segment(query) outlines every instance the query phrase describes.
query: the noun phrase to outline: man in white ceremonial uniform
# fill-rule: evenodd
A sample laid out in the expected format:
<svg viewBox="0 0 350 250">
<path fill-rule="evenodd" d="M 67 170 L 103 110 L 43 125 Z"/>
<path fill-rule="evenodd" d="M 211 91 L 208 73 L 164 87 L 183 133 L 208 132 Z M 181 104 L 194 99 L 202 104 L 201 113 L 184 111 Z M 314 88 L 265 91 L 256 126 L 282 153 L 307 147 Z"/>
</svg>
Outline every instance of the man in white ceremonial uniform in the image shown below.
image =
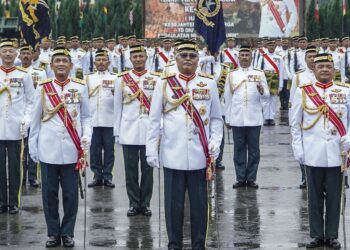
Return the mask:
<svg viewBox="0 0 350 250">
<path fill-rule="evenodd" d="M 288 110 L 288 104 L 290 96 L 290 89 L 291 85 L 292 75 L 290 71 L 290 62 L 291 60 L 289 48 L 289 42 L 286 38 L 282 40 L 282 45 L 281 49 L 279 53 L 282 56 L 284 64 L 284 69 L 283 86 L 282 91 L 281 89 L 279 97 L 280 95 L 281 110 Z"/>
<path fill-rule="evenodd" d="M 22 147 L 24 147 L 23 140 L 27 136 L 29 127 L 33 103 L 34 89 L 31 75 L 23 68 L 18 66 L 14 66 L 14 62 L 17 54 L 12 41 L 4 39 L 0 44 L 0 57 L 3 63 L 0 67 L 0 157 L 0 214 L 9 211 L 10 215 L 18 213 L 18 209 L 21 205 L 20 202 L 22 178 L 22 171 L 20 161 L 20 152 Z"/>
<path fill-rule="evenodd" d="M 289 37 L 294 30 L 298 22 L 298 12 L 294 0 L 247 0 L 251 2 L 260 3 L 261 7 L 261 17 L 260 26 L 259 37 Z"/>
<path fill-rule="evenodd" d="M 162 41 L 163 43 L 163 47 L 159 47 L 155 48 L 156 52 L 152 57 L 151 66 L 151 70 L 158 72 L 162 72 L 163 71 L 165 67 L 169 62 L 174 60 L 174 51 L 173 51 L 171 46 L 172 40 L 168 38 L 164 38 Z"/>
<path fill-rule="evenodd" d="M 335 76 L 334 80 L 337 81 L 341 81 L 341 62 L 344 55 L 344 53 L 338 51 L 338 39 L 334 38 L 330 38 L 332 39 L 329 39 L 329 49 L 328 53 L 332 55 L 333 59 L 334 66 L 335 70 Z"/>
<path fill-rule="evenodd" d="M 344 47 L 343 49 L 344 55 L 341 59 L 341 81 L 344 82 L 349 82 L 350 74 L 350 49 L 349 44 L 350 46 L 350 41 L 349 37 L 343 37 L 342 39 L 342 43 Z"/>
<path fill-rule="evenodd" d="M 117 75 L 108 71 L 109 64 L 110 64 L 108 50 L 97 50 L 95 56 L 95 65 L 97 72 L 86 76 L 86 81 L 89 91 L 90 113 L 91 111 L 93 129 L 90 152 L 90 159 L 91 169 L 94 174 L 94 177 L 92 182 L 88 184 L 88 187 L 102 186 L 103 185 L 112 188 L 116 185 L 112 183 L 113 175 L 113 168 L 115 159 L 114 152 L 114 142 L 115 140 L 113 135 L 114 117 L 114 109 L 113 104 L 115 83 L 117 79 Z"/>
<path fill-rule="evenodd" d="M 264 100 L 263 108 L 264 116 L 265 122 L 264 120 L 264 125 L 275 125 L 275 120 L 274 122 L 277 107 L 278 93 L 282 90 L 283 86 L 284 70 L 284 62 L 282 56 L 276 53 L 275 50 L 276 45 L 274 40 L 269 40 L 266 44 L 267 48 L 266 52 L 262 51 L 261 53 L 262 55 L 259 60 L 258 64 L 258 68 L 264 71 L 267 81 L 269 89 L 270 95 L 267 101 Z"/>
<path fill-rule="evenodd" d="M 108 52 L 109 59 L 110 63 L 108 68 L 109 72 L 114 73 L 116 73 L 121 72 L 120 63 L 120 55 L 115 51 L 116 42 L 114 38 L 106 40 Z"/>
<path fill-rule="evenodd" d="M 305 165 L 307 182 L 308 198 L 308 209 L 310 229 L 310 236 L 313 240 L 305 246 L 308 248 L 314 248 L 326 246 L 332 249 L 340 249 L 342 245 L 337 241 L 340 216 L 343 167 L 348 164 L 346 156 L 350 147 L 349 127 L 350 117 L 350 85 L 333 81 L 335 71 L 332 56 L 329 54 L 318 54 L 315 58 L 315 75 L 316 81 L 302 83 L 296 90 L 291 109 L 291 123 L 292 145 L 295 159 Z"/>
<path fill-rule="evenodd" d="M 20 55 L 19 57 L 21 61 L 21 67 L 28 71 L 32 78 L 34 88 L 36 88 L 39 81 L 47 80 L 47 78 L 45 70 L 32 65 L 32 60 L 34 53 L 30 45 L 23 44 L 19 50 Z M 26 139 L 25 155 L 24 166 L 23 183 L 26 183 L 27 178 L 26 177 L 28 170 L 28 179 L 30 186 L 36 188 L 40 186 L 37 180 L 37 163 L 32 160 L 29 155 L 27 140 Z"/>
<path fill-rule="evenodd" d="M 82 49 L 81 50 L 80 45 L 79 36 L 72 36 L 70 39 L 72 48 L 70 50 L 70 54 L 72 59 L 73 67 L 72 71 L 71 72 L 71 76 L 76 78 L 83 79 L 84 75 L 83 74 L 83 60 L 86 52 Z"/>
<path fill-rule="evenodd" d="M 298 72 L 293 76 L 291 88 L 291 94 L 289 104 L 289 122 L 291 122 L 291 116 L 290 112 L 293 105 L 293 101 L 295 93 L 299 86 L 308 83 L 312 83 L 316 81 L 315 75 L 314 74 L 314 70 L 315 66 L 314 59 L 317 54 L 317 48 L 314 46 L 308 46 L 305 52 L 305 55 L 306 69 Z M 298 186 L 302 189 L 306 188 L 307 183 L 306 182 L 305 172 L 305 168 L 304 164 L 300 164 L 301 174 L 301 179 L 302 183 Z"/>
<path fill-rule="evenodd" d="M 114 132 L 116 143 L 122 145 L 125 168 L 126 187 L 129 200 L 129 209 L 126 216 L 134 216 L 140 213 L 146 216 L 151 216 L 150 201 L 152 196 L 153 186 L 153 169 L 148 164 L 146 160 L 146 134 L 148 129 L 150 105 L 154 90 L 156 86 L 160 81 L 160 73 L 150 72 L 145 68 L 147 57 L 145 48 L 140 45 L 135 45 L 130 47 L 130 59 L 133 64 L 133 69 L 129 71 L 119 74 L 115 87 L 115 97 L 114 101 L 115 119 Z M 140 184 L 139 181 L 139 164 L 140 162 L 141 173 Z"/>
<path fill-rule="evenodd" d="M 220 56 L 220 62 L 223 63 L 227 64 L 230 66 L 231 70 L 234 69 L 235 69 L 239 66 L 238 57 L 238 52 L 235 47 L 235 40 L 233 37 L 229 37 L 226 41 L 227 41 L 227 48 L 225 48 L 221 51 Z"/>
<path fill-rule="evenodd" d="M 85 171 L 86 161 L 85 157 L 89 148 L 91 137 L 91 118 L 89 110 L 88 88 L 83 80 L 68 77 L 73 66 L 69 51 L 63 47 L 56 47 L 53 52 L 51 63 L 51 67 L 55 73 L 55 78 L 46 80 L 38 84 L 34 103 L 29 142 L 29 149 L 30 155 L 34 162 L 40 162 L 42 179 L 42 196 L 45 219 L 47 226 L 47 233 L 49 238 L 46 242 L 46 247 L 53 247 L 60 246 L 62 239 L 64 247 L 74 247 L 74 230 L 78 207 L 78 190 L 79 170 Z M 61 222 L 59 214 L 59 185 L 62 190 L 63 210 L 64 214 Z"/>
<path fill-rule="evenodd" d="M 262 100 L 269 98 L 269 92 L 264 71 L 252 68 L 252 55 L 251 48 L 247 46 L 241 46 L 238 57 L 241 67 L 235 70 L 229 74 L 227 83 L 225 87 L 225 106 L 224 110 L 225 116 L 225 122 L 228 127 L 232 128 L 234 144 L 234 161 L 236 176 L 236 183 L 233 184 L 233 188 L 245 186 L 257 188 L 256 179 L 258 167 L 260 159 L 260 147 L 259 143 L 261 127 L 263 125 Z"/>
<path fill-rule="evenodd" d="M 164 168 L 164 179 L 165 215 L 168 238 L 168 249 L 182 249 L 184 209 L 185 194 L 187 189 L 189 194 L 191 217 L 191 241 L 192 249 L 205 249 L 205 244 L 207 229 L 208 196 L 206 179 L 211 179 L 211 169 L 210 162 L 219 156 L 221 142 L 223 134 L 223 123 L 220 106 L 220 102 L 215 81 L 210 77 L 195 73 L 198 66 L 198 46 L 193 42 L 185 41 L 178 45 L 176 55 L 177 71 L 168 74 L 161 83 L 157 85 L 153 95 L 150 116 L 150 123 L 148 129 L 146 146 L 147 154 L 147 162 L 153 167 L 159 168 L 161 164 Z M 163 123 L 163 132 L 160 133 L 161 123 Z"/>
</svg>

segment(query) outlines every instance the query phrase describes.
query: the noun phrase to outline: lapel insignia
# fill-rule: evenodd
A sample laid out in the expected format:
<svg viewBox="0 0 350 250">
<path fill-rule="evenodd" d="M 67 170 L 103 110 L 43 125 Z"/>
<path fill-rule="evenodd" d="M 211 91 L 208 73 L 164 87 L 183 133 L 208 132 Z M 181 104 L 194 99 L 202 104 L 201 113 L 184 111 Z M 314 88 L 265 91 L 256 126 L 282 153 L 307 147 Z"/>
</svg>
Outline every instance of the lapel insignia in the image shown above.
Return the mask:
<svg viewBox="0 0 350 250">
<path fill-rule="evenodd" d="M 204 116 L 205 115 L 207 110 L 206 111 L 206 106 L 201 106 L 199 109 L 199 111 L 200 115 Z"/>
<path fill-rule="evenodd" d="M 332 89 L 331 91 L 335 93 L 337 93 L 341 92 L 341 89 Z"/>
<path fill-rule="evenodd" d="M 201 82 L 197 84 L 195 84 L 199 87 L 205 87 L 208 85 L 202 82 Z"/>
</svg>

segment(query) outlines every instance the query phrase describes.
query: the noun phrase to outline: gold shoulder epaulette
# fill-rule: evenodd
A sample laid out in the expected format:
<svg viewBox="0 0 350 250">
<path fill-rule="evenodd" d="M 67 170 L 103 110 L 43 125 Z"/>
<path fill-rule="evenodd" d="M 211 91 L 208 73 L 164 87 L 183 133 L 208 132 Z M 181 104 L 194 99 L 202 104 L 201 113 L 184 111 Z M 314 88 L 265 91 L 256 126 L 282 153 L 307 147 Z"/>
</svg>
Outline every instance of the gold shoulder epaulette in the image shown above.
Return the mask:
<svg viewBox="0 0 350 250">
<path fill-rule="evenodd" d="M 73 82 L 83 85 L 87 84 L 86 83 L 86 81 L 78 78 L 71 78 Z"/>
<path fill-rule="evenodd" d="M 231 67 L 225 63 L 221 63 L 221 66 L 226 67 Z"/>
<path fill-rule="evenodd" d="M 162 75 L 162 73 L 158 72 L 150 72 L 150 74 L 156 76 L 161 77 Z"/>
<path fill-rule="evenodd" d="M 350 84 L 343 82 L 339 82 L 335 81 L 334 83 L 339 86 L 346 87 L 346 88 L 350 88 Z"/>
<path fill-rule="evenodd" d="M 161 79 L 165 79 L 171 77 L 176 76 L 176 73 L 169 73 L 165 75 L 164 76 L 163 74 Z"/>
<path fill-rule="evenodd" d="M 48 79 L 41 81 L 38 82 L 38 85 L 44 85 L 44 84 L 52 82 L 53 79 L 52 78 L 48 78 Z"/>
<path fill-rule="evenodd" d="M 305 69 L 303 69 L 296 72 L 296 74 L 297 74 L 301 73 L 305 71 Z"/>
<path fill-rule="evenodd" d="M 112 72 L 109 73 L 112 75 L 118 75 L 118 73 Z"/>
<path fill-rule="evenodd" d="M 128 69 L 127 71 L 122 72 L 117 75 L 117 77 L 120 77 L 128 73 L 129 73 Z"/>
<path fill-rule="evenodd" d="M 27 73 L 28 71 L 28 70 L 20 66 L 16 66 L 17 67 L 15 68 L 19 70 Z"/>
<path fill-rule="evenodd" d="M 252 68 L 255 70 L 262 72 L 265 72 L 263 70 L 256 68 Z"/>
<path fill-rule="evenodd" d="M 198 73 L 199 76 L 211 79 L 214 79 L 214 76 L 212 75 L 207 74 L 203 73 Z"/>
<path fill-rule="evenodd" d="M 165 67 L 169 67 L 175 65 L 175 64 L 174 60 L 173 62 L 169 62 L 169 63 L 165 65 Z"/>
<path fill-rule="evenodd" d="M 303 83 L 298 86 L 301 88 L 312 85 L 312 82 L 306 82 L 308 83 Z"/>
<path fill-rule="evenodd" d="M 45 70 L 39 67 L 34 66 L 33 69 L 41 71 L 43 71 Z"/>
</svg>

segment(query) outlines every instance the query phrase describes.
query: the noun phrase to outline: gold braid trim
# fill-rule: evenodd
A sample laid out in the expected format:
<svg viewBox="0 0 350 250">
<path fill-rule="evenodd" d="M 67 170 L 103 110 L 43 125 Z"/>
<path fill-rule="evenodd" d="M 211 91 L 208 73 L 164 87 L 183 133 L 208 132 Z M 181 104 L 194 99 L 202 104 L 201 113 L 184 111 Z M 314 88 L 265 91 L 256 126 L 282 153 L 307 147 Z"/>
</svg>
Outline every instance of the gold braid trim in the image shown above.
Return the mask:
<svg viewBox="0 0 350 250">
<path fill-rule="evenodd" d="M 187 100 L 190 100 L 191 102 L 191 98 L 190 95 L 186 94 L 182 96 L 182 97 L 175 101 L 170 100 L 167 96 L 166 89 L 167 85 L 167 81 L 165 79 L 163 86 L 163 98 L 165 99 L 166 103 L 168 103 L 174 107 L 168 108 L 170 109 L 166 109 L 162 112 L 167 113 L 178 108 L 181 104 Z"/>
<path fill-rule="evenodd" d="M 127 104 L 135 100 L 142 92 L 142 91 L 140 88 L 138 91 L 133 94 L 129 95 L 131 94 L 124 94 L 123 97 L 123 104 Z"/>
<path fill-rule="evenodd" d="M 0 88 L 0 95 L 6 91 L 7 93 L 8 98 L 11 104 L 12 100 L 11 89 L 9 86 L 5 86 L 5 87 Z"/>
<path fill-rule="evenodd" d="M 66 127 L 67 125 L 67 108 L 65 103 L 64 102 L 60 102 L 55 108 L 50 110 L 46 105 L 45 92 L 43 88 L 41 91 L 41 101 L 43 108 L 44 113 L 44 117 L 42 118 L 42 122 L 45 122 L 49 120 L 62 108 L 64 108 L 64 120 Z"/>
<path fill-rule="evenodd" d="M 302 121 L 301 127 L 303 130 L 307 130 L 313 128 L 315 125 L 320 119 L 323 115 L 325 118 L 325 120 L 329 118 L 329 107 L 325 104 L 322 105 L 318 107 L 312 108 L 307 106 L 306 101 L 306 94 L 304 90 L 302 90 L 302 107 L 305 112 L 310 115 L 314 115 L 318 114 L 318 115 L 314 121 L 309 125 L 305 127 Z"/>
<path fill-rule="evenodd" d="M 245 79 L 243 80 L 239 83 L 239 84 L 234 87 L 231 85 L 230 86 L 231 92 L 232 94 L 244 83 L 248 81 Z"/>
<path fill-rule="evenodd" d="M 93 90 L 92 88 L 92 91 L 89 92 L 89 97 L 93 96 L 99 91 L 99 87 L 102 85 L 100 85 L 96 86 Z"/>
</svg>

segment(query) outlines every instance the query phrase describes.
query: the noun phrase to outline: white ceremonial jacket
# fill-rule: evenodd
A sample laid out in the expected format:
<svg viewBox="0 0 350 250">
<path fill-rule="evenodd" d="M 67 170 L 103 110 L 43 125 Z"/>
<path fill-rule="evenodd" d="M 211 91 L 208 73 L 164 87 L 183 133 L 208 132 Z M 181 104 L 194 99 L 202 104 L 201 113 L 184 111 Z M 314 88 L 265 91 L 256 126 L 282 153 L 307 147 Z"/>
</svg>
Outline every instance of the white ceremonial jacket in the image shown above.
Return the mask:
<svg viewBox="0 0 350 250">
<path fill-rule="evenodd" d="M 31 125 L 31 129 L 29 137 L 29 151 L 30 155 L 38 155 L 40 161 L 50 164 L 56 164 L 60 165 L 65 164 L 72 164 L 77 162 L 78 158 L 78 152 L 63 122 L 57 113 L 53 115 L 49 120 L 43 121 L 42 119 L 48 117 L 47 111 L 53 110 L 53 106 L 48 98 L 47 94 L 43 93 L 43 85 L 53 81 L 53 84 L 60 98 L 64 102 L 73 121 L 73 126 L 75 126 L 80 138 L 84 136 L 90 141 L 92 133 L 91 124 L 91 118 L 89 108 L 88 88 L 83 80 L 72 78 L 68 78 L 69 82 L 63 88 L 59 85 L 55 83 L 54 79 L 48 79 L 40 83 L 37 88 L 34 105 Z"/>
<path fill-rule="evenodd" d="M 263 125 L 262 100 L 264 97 L 266 100 L 269 95 L 269 90 L 267 84 L 265 75 L 263 71 L 255 69 L 252 67 L 247 68 L 239 68 L 233 71 L 229 74 L 227 82 L 225 86 L 225 107 L 224 111 L 225 117 L 225 122 L 231 126 L 243 127 L 250 126 L 259 126 Z M 257 84 L 261 84 L 264 89 L 263 95 L 260 94 L 257 88 Z"/>
<path fill-rule="evenodd" d="M 114 107 L 113 105 L 115 84 L 117 79 L 117 75 L 113 73 L 109 73 L 108 71 L 101 72 L 97 72 L 92 74 L 87 75 L 85 79 L 88 87 L 89 93 L 89 97 L 90 111 L 92 118 L 92 127 L 114 127 Z"/>
<path fill-rule="evenodd" d="M 18 66 L 14 66 L 8 69 L 7 69 L 0 65 L 0 140 L 21 140 L 20 127 L 23 120 L 29 125 L 30 124 L 31 114 L 33 106 L 34 88 L 31 76 L 24 68 Z"/>
<path fill-rule="evenodd" d="M 304 90 L 302 85 L 296 90 L 291 110 L 291 123 L 292 145 L 294 151 L 303 152 L 304 156 L 304 160 L 303 164 L 314 167 L 336 167 L 341 165 L 340 134 L 334 126 L 323 114 L 317 122 L 319 114 L 314 104 L 308 96 L 303 94 Z M 329 87 L 325 89 L 318 87 L 314 81 L 313 85 L 320 96 L 326 101 L 327 105 L 333 109 L 344 125 L 347 131 L 349 131 L 350 109 L 350 86 L 342 83 L 334 83 Z M 346 136 L 350 136 L 348 132 Z"/>
<path fill-rule="evenodd" d="M 128 73 L 132 77 L 139 87 L 147 97 L 150 103 L 152 98 L 155 87 L 161 81 L 159 73 L 151 72 L 146 70 L 141 73 L 131 70 L 126 72 L 119 74 L 115 85 L 114 107 L 115 111 L 114 136 L 119 137 L 119 144 L 126 145 L 146 145 L 146 136 L 149 120 L 149 113 L 147 110 L 136 97 L 123 79 L 123 75 Z"/>
<path fill-rule="evenodd" d="M 154 156 L 158 154 L 159 138 L 160 140 L 160 161 L 161 165 L 167 168 L 181 170 L 197 170 L 206 168 L 206 158 L 200 141 L 199 134 L 190 116 L 181 105 L 177 107 L 175 103 L 179 100 L 174 96 L 175 95 L 165 78 L 161 83 L 157 85 L 153 95 L 151 111 L 149 116 L 150 122 L 147 133 L 146 152 L 146 156 Z M 215 81 L 200 73 L 195 75 L 188 81 L 182 79 L 179 73 L 167 76 L 175 75 L 184 90 L 188 90 L 187 94 L 200 114 L 204 124 L 208 143 L 213 143 L 216 147 L 220 147 L 223 134 L 223 122 L 220 107 L 220 102 Z M 160 134 L 161 121 L 163 121 L 163 132 Z"/>
</svg>

